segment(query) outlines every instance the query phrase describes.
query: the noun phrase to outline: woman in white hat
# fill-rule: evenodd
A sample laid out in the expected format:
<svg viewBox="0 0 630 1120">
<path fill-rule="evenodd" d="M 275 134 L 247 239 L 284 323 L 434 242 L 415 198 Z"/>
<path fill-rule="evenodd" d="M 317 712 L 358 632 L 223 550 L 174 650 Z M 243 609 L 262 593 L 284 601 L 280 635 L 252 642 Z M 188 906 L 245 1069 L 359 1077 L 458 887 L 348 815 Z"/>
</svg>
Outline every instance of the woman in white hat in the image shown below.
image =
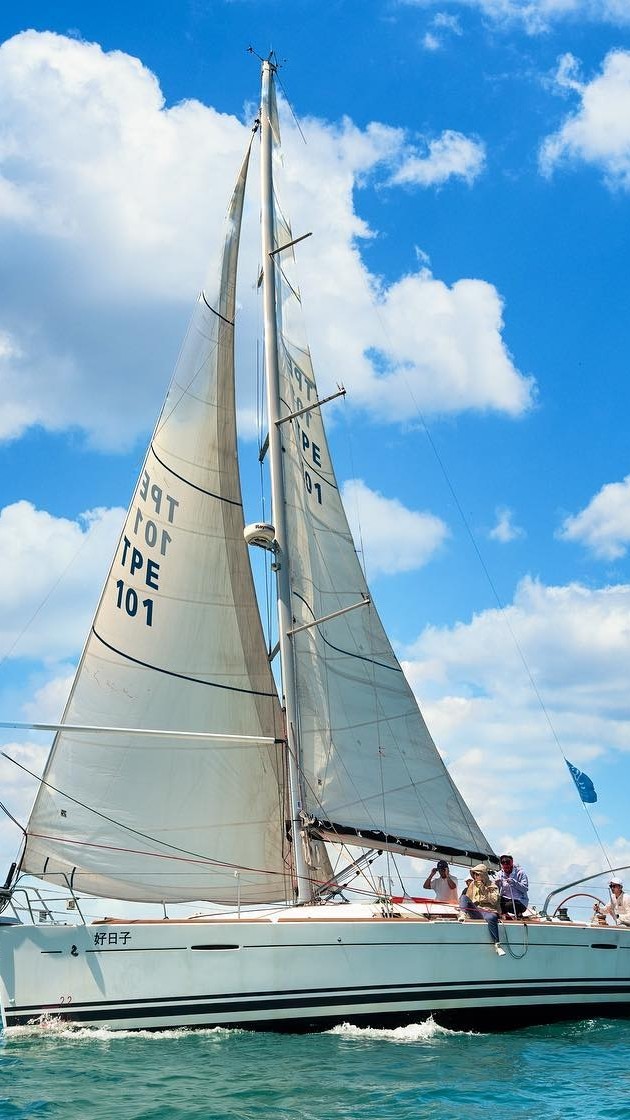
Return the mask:
<svg viewBox="0 0 630 1120">
<path fill-rule="evenodd" d="M 487 867 L 483 863 L 471 868 L 472 882 L 467 884 L 466 889 L 459 899 L 461 911 L 460 920 L 465 920 L 467 916 L 475 920 L 485 919 L 497 955 L 504 956 L 505 952 L 501 947 L 499 943 L 498 915 L 500 911 L 500 902 L 499 891 L 496 885 L 491 881 Z"/>
<path fill-rule="evenodd" d="M 611 894 L 611 900 L 607 905 L 603 906 L 599 903 L 596 904 L 595 909 L 598 914 L 609 915 L 620 925 L 625 926 L 630 926 L 630 896 L 624 892 L 622 880 L 616 878 L 611 878 L 609 882 L 609 887 Z"/>
</svg>

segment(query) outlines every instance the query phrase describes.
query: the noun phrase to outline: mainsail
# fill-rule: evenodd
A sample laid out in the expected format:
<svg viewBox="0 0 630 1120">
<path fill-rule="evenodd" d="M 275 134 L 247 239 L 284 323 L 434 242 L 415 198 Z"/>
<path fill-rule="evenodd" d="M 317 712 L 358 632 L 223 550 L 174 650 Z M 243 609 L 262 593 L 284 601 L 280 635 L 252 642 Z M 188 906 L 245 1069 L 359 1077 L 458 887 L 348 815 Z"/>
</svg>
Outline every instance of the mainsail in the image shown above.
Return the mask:
<svg viewBox="0 0 630 1120">
<path fill-rule="evenodd" d="M 292 897 L 286 837 L 281 711 L 266 651 L 243 532 L 243 514 L 236 448 L 234 385 L 234 329 L 236 269 L 249 151 L 231 202 L 218 291 L 200 294 L 161 416 L 156 427 L 63 718 L 64 725 L 132 729 L 58 732 L 29 822 L 22 868 L 35 876 L 97 895 L 131 900 L 166 901 L 262 902 Z M 169 737 L 168 731 L 224 734 L 224 740 Z M 160 736 L 143 734 L 143 729 L 158 729 Z"/>
<path fill-rule="evenodd" d="M 342 504 L 323 425 L 314 373 L 303 327 L 299 291 L 292 270 L 294 235 L 279 203 L 276 189 L 274 206 L 277 330 L 278 334 L 287 543 L 290 565 L 293 667 L 298 710 L 303 806 L 314 833 L 327 839 L 418 854 L 424 851 L 451 856 L 470 863 L 493 856 L 492 850 L 454 784 L 436 748 L 369 595 Z M 279 147 L 277 114 L 272 90 L 268 112 L 277 155 Z"/>
</svg>

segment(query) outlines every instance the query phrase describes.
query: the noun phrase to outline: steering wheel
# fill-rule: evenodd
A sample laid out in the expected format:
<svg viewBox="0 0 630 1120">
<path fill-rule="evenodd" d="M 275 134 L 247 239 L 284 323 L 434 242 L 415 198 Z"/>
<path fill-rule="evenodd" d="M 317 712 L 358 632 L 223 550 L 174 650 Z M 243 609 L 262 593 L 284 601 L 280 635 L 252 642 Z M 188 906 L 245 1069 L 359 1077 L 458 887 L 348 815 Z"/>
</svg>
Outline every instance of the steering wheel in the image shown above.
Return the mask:
<svg viewBox="0 0 630 1120">
<path fill-rule="evenodd" d="M 592 899 L 602 906 L 606 904 L 596 896 L 586 892 L 578 892 L 568 896 L 561 901 L 553 912 L 552 917 L 555 917 L 560 909 L 564 907 L 566 903 L 575 898 L 585 897 Z"/>
</svg>

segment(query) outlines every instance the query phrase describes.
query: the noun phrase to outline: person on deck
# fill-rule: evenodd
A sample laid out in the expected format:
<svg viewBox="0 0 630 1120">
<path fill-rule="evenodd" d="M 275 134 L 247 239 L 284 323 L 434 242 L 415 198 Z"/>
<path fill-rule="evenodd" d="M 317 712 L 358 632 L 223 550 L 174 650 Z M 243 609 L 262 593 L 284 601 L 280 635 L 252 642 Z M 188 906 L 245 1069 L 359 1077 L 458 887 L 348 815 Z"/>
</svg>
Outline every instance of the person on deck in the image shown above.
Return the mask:
<svg viewBox="0 0 630 1120">
<path fill-rule="evenodd" d="M 528 878 L 523 869 L 515 865 L 512 856 L 506 854 L 500 856 L 500 870 L 496 878 L 496 883 L 499 888 L 501 915 L 514 918 L 520 918 L 528 908 Z"/>
<path fill-rule="evenodd" d="M 475 920 L 485 920 L 497 955 L 504 957 L 505 953 L 499 943 L 499 936 L 498 917 L 500 910 L 500 897 L 497 885 L 491 881 L 486 865 L 481 864 L 471 868 L 472 883 L 467 886 L 466 891 L 460 896 L 460 907 L 462 912 L 459 920 L 464 920 L 469 917 Z"/>
<path fill-rule="evenodd" d="M 595 905 L 596 914 L 609 915 L 614 918 L 619 925 L 626 926 L 630 926 L 630 896 L 624 892 L 622 881 L 616 878 L 612 878 L 609 883 L 609 887 L 611 894 L 611 900 L 607 905 L 603 906 L 599 903 Z"/>
<path fill-rule="evenodd" d="M 431 871 L 424 883 L 424 890 L 432 889 L 435 893 L 438 902 L 453 903 L 458 904 L 457 879 L 450 872 L 448 863 L 444 860 L 438 860 L 436 866 Z"/>
</svg>

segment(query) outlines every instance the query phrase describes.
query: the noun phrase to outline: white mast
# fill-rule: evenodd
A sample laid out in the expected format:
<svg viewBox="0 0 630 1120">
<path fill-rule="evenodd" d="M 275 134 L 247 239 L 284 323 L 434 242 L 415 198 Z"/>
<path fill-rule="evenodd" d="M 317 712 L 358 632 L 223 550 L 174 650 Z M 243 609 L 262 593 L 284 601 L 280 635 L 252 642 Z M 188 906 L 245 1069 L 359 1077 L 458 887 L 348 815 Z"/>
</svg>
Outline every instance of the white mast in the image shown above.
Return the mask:
<svg viewBox="0 0 630 1120">
<path fill-rule="evenodd" d="M 269 450 L 272 508 L 275 529 L 279 641 L 283 690 L 287 724 L 289 789 L 293 850 L 297 880 L 297 897 L 300 902 L 309 902 L 313 895 L 305 857 L 303 827 L 301 816 L 302 798 L 300 789 L 297 708 L 294 679 L 292 641 L 290 633 L 292 621 L 285 510 L 285 500 L 280 421 L 280 406 L 276 290 L 273 251 L 274 239 L 271 104 L 272 80 L 276 69 L 271 55 L 262 65 L 261 132 L 261 195 L 265 369 L 269 438 Z"/>
</svg>

